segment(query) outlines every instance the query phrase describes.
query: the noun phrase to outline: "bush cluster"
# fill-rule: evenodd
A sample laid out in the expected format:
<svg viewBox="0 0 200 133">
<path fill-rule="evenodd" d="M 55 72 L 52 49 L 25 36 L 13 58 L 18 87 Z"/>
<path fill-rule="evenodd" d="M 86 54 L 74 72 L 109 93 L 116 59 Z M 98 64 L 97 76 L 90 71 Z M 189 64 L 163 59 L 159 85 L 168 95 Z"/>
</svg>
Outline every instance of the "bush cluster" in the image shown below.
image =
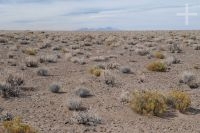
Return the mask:
<svg viewBox="0 0 200 133">
<path fill-rule="evenodd" d="M 189 108 L 191 104 L 191 100 L 188 94 L 182 91 L 175 90 L 177 91 L 172 91 L 166 96 L 165 96 L 160 93 L 156 91 L 146 91 L 140 92 L 138 91 L 133 93 L 133 96 L 130 102 L 130 105 L 133 110 L 137 113 L 144 115 L 147 115 L 162 116 L 168 109 L 173 108 L 179 110 L 180 112 L 184 112 Z"/>
</svg>

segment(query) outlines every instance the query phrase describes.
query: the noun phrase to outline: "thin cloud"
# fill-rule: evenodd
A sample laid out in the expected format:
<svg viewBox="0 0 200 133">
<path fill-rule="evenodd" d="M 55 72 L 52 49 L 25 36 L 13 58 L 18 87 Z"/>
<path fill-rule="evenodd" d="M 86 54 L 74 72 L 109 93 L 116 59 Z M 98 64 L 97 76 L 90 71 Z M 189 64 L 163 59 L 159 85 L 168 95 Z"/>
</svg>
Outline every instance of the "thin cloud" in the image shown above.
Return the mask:
<svg viewBox="0 0 200 133">
<path fill-rule="evenodd" d="M 184 18 L 178 18 L 176 15 L 177 12 L 185 12 L 184 6 L 188 1 L 184 0 L 180 1 L 169 0 L 168 2 L 161 0 L 120 0 L 58 0 L 0 0 L 0 17 L 4 19 L 0 19 L 0 29 L 7 29 L 11 28 L 18 29 L 39 29 L 39 28 L 52 30 L 51 29 L 59 30 L 62 29 L 70 30 L 74 30 L 86 27 L 87 28 L 91 28 L 108 27 L 112 26 L 118 29 L 128 29 L 132 30 L 137 29 L 143 29 L 147 27 L 151 28 L 174 28 L 178 27 L 187 28 L 184 24 Z M 190 11 L 200 13 L 200 1 L 194 0 L 190 0 L 189 4 L 190 6 Z M 199 28 L 200 26 L 196 24 L 200 22 L 199 16 L 195 18 L 191 18 L 191 27 Z M 170 22 L 165 21 L 170 19 Z"/>
</svg>

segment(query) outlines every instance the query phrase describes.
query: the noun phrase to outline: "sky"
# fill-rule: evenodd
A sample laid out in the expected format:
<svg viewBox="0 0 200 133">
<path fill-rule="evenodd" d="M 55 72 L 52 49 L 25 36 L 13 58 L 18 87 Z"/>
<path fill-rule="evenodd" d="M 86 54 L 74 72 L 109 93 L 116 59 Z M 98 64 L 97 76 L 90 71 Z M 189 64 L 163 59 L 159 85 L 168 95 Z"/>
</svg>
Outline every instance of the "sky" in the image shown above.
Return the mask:
<svg viewBox="0 0 200 133">
<path fill-rule="evenodd" d="M 77 30 L 85 28 L 94 29 L 104 28 L 108 27 L 119 30 L 187 30 L 200 29 L 200 0 L 167 0 L 169 1 L 161 0 L 0 0 L 0 30 L 62 30 L 66 31 L 71 30 Z M 189 13 L 197 13 L 197 16 L 189 16 L 189 25 L 185 24 L 185 16 L 177 16 L 177 13 L 185 13 L 185 4 L 189 4 Z"/>
</svg>

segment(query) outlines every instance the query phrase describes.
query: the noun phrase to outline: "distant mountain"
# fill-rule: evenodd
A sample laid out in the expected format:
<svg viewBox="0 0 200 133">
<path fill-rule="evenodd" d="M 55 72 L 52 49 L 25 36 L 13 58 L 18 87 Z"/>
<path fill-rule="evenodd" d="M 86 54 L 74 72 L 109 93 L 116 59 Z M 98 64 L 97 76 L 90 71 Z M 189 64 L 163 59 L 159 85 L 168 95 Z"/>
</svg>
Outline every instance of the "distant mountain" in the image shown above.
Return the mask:
<svg viewBox="0 0 200 133">
<path fill-rule="evenodd" d="M 83 28 L 76 30 L 79 31 L 118 31 L 119 29 L 114 28 L 110 27 L 107 27 L 103 28 Z"/>
</svg>

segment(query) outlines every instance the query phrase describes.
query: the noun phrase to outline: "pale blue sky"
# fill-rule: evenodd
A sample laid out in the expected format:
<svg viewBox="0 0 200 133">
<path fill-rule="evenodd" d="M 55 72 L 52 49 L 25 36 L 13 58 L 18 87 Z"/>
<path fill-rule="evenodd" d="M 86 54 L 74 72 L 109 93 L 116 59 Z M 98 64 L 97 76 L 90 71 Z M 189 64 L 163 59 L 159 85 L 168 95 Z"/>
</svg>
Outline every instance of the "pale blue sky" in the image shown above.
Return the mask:
<svg viewBox="0 0 200 133">
<path fill-rule="evenodd" d="M 110 27 L 123 30 L 149 30 L 178 29 L 176 30 L 185 29 L 200 29 L 200 0 L 170 0 L 166 1 L 162 0 L 0 0 L 0 30 L 75 30 L 83 28 L 99 28 Z M 185 18 L 176 16 L 176 14 L 181 12 L 185 12 L 185 5 L 187 2 L 189 5 L 189 11 L 192 12 L 198 13 L 198 16 L 194 16 L 190 17 L 188 26 L 185 25 Z"/>
</svg>

